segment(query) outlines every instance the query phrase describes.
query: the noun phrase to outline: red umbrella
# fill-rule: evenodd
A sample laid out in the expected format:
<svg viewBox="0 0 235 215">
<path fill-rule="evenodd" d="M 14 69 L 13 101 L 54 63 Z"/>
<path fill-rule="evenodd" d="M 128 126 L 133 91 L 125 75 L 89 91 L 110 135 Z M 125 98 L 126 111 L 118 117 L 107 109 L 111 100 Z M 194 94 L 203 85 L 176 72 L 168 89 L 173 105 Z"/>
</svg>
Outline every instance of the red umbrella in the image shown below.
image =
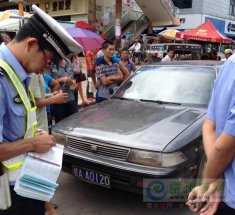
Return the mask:
<svg viewBox="0 0 235 215">
<path fill-rule="evenodd" d="M 89 24 L 83 21 L 79 21 L 77 22 L 76 23 L 76 27 L 86 29 L 91 31 L 95 31 L 93 27 L 94 26 L 92 26 Z"/>
<path fill-rule="evenodd" d="M 233 40 L 223 35 L 218 31 L 210 20 L 209 20 L 198 27 L 194 29 L 183 32 L 178 32 L 176 33 L 176 37 L 181 38 L 187 40 L 195 40 L 208 42 L 223 43 L 231 44 Z"/>
</svg>

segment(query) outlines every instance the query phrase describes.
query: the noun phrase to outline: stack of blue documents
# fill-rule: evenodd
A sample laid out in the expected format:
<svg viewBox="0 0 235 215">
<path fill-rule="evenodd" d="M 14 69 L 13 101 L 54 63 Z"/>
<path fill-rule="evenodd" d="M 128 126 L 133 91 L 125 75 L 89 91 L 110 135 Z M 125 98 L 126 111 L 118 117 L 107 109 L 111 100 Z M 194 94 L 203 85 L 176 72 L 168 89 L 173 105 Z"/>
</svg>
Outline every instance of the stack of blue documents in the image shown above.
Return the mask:
<svg viewBox="0 0 235 215">
<path fill-rule="evenodd" d="M 14 189 L 17 194 L 21 196 L 33 199 L 44 201 L 49 201 L 54 195 L 55 191 L 58 186 L 56 182 L 60 173 L 62 165 L 63 150 L 64 146 L 58 144 L 49 151 L 49 152 L 44 154 L 36 153 L 28 153 L 26 157 L 22 166 L 15 185 Z"/>
</svg>

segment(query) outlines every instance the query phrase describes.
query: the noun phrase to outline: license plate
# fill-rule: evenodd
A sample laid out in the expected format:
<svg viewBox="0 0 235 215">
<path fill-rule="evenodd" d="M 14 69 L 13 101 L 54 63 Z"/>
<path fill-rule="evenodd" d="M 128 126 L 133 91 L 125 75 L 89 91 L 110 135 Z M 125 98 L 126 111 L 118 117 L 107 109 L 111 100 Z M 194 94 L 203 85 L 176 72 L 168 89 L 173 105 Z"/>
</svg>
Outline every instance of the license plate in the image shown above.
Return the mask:
<svg viewBox="0 0 235 215">
<path fill-rule="evenodd" d="M 111 188 L 110 177 L 110 175 L 95 171 L 84 168 L 82 168 L 77 166 L 73 166 L 73 172 L 76 177 L 80 180 L 83 181 L 97 185 L 102 186 L 107 188 Z"/>
</svg>

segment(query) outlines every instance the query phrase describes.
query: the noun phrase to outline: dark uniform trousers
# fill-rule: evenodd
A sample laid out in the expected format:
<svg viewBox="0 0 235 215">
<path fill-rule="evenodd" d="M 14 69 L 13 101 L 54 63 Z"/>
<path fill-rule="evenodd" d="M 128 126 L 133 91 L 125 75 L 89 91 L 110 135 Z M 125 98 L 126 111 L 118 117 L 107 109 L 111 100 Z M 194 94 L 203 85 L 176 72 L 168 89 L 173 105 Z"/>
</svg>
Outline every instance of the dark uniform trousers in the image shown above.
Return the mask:
<svg viewBox="0 0 235 215">
<path fill-rule="evenodd" d="M 223 202 L 221 202 L 216 213 L 214 214 L 217 215 L 235 215 L 235 209 L 231 208 L 228 206 Z"/>
<path fill-rule="evenodd" d="M 14 190 L 13 189 L 14 187 L 12 186 L 10 187 L 11 193 L 12 206 L 9 209 L 4 211 L 0 211 L 0 215 L 45 215 L 45 202 L 27 198 L 22 197 L 16 194 Z"/>
</svg>

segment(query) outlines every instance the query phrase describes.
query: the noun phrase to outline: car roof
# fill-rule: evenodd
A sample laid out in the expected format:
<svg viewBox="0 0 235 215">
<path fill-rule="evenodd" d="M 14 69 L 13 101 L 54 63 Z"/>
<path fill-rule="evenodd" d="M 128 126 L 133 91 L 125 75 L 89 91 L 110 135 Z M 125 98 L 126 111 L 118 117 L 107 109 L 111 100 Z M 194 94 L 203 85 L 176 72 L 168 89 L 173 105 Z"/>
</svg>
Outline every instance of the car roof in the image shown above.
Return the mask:
<svg viewBox="0 0 235 215">
<path fill-rule="evenodd" d="M 164 65 L 175 66 L 189 66 L 187 65 L 194 66 L 200 66 L 213 67 L 217 67 L 223 65 L 224 61 L 207 60 L 193 60 L 189 61 L 178 61 L 164 62 L 160 62 L 153 64 L 148 64 L 151 65 L 162 65 L 166 66 Z"/>
</svg>

